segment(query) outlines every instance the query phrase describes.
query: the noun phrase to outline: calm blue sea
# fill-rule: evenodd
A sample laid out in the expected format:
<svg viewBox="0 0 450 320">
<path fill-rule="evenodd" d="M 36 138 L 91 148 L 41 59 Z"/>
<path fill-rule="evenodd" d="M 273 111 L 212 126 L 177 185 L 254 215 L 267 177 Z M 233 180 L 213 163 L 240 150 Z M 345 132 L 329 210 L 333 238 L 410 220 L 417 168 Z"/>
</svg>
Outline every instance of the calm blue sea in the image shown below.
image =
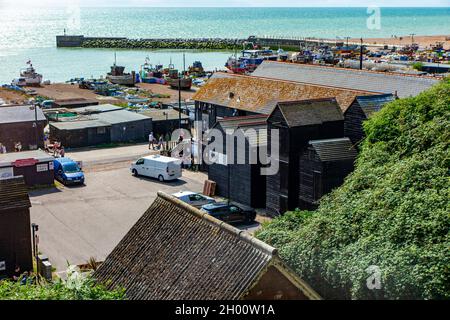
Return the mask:
<svg viewBox="0 0 450 320">
<path fill-rule="evenodd" d="M 79 8 L 33 9 L 4 7 L 0 6 L 0 83 L 8 82 L 16 76 L 27 60 L 31 59 L 40 72 L 44 74 L 44 78 L 54 81 L 64 81 L 74 77 L 98 76 L 106 72 L 113 60 L 113 50 L 81 49 L 56 49 L 55 44 L 55 35 L 63 33 L 63 29 L 67 29 L 67 34 L 82 34 L 90 36 L 124 36 L 134 38 L 169 37 L 173 38 L 188 37 L 219 37 L 238 38 L 259 35 L 332 38 L 339 37 L 391 37 L 391 35 L 407 35 L 413 33 L 420 35 L 450 34 L 450 8 L 381 8 L 380 29 L 371 30 L 367 26 L 367 8 Z M 168 64 L 171 58 L 180 69 L 182 58 L 182 52 L 164 50 L 146 51 L 133 50 L 118 51 L 118 62 L 128 68 L 137 70 L 148 55 L 154 63 Z M 186 63 L 190 64 L 195 60 L 201 60 L 208 69 L 221 68 L 230 53 L 220 52 L 188 51 L 186 55 Z"/>
</svg>

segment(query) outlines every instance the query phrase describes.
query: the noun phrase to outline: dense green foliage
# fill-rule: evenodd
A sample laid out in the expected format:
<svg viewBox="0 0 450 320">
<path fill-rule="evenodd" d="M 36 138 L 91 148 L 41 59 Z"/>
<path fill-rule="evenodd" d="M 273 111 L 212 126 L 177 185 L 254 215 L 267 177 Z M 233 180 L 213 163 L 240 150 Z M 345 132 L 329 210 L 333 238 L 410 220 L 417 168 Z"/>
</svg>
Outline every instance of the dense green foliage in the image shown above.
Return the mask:
<svg viewBox="0 0 450 320">
<path fill-rule="evenodd" d="M 7 280 L 0 281 L 0 300 L 120 300 L 124 299 L 124 291 L 122 290 L 110 291 L 101 285 L 96 284 L 89 276 L 80 285 L 71 285 L 66 282 L 60 280 L 50 283 L 43 280 L 38 284 L 30 282 L 24 286 L 19 282 Z"/>
<path fill-rule="evenodd" d="M 389 104 L 365 123 L 366 138 L 356 164 L 355 170 L 346 180 L 344 184 L 322 199 L 319 208 L 312 213 L 293 212 L 275 220 L 258 233 L 259 238 L 279 248 L 281 257 L 290 265 L 325 298 L 352 299 L 450 299 L 450 242 L 449 169 L 450 79 L 447 80 L 415 98 L 401 99 Z M 372 274 L 365 270 L 372 265 L 378 266 L 381 274 L 381 289 L 367 289 L 367 278 Z"/>
</svg>

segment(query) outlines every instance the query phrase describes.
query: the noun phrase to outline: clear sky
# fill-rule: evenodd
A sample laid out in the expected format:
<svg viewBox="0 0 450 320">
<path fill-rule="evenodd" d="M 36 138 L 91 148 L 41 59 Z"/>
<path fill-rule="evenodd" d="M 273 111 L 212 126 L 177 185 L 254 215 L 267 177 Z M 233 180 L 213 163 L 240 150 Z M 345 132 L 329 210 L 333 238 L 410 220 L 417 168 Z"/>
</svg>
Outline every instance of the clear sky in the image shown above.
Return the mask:
<svg viewBox="0 0 450 320">
<path fill-rule="evenodd" d="M 69 4 L 76 4 L 78 3 L 82 6 L 146 6 L 169 7 L 237 7 L 243 6 L 248 7 L 338 7 L 342 6 L 365 7 L 372 5 L 383 7 L 450 7 L 450 0 L 377 0 L 282 0 L 20 0 L 0 0 L 0 7 L 19 7 L 35 5 L 44 6 L 65 6 Z"/>
</svg>

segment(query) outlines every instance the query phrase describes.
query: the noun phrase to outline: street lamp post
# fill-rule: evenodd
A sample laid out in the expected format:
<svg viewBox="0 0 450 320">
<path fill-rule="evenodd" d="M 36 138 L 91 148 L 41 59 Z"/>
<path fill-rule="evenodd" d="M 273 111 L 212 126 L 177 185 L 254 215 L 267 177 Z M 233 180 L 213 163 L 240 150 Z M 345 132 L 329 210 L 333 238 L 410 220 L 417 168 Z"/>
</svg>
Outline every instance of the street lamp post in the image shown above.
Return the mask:
<svg viewBox="0 0 450 320">
<path fill-rule="evenodd" d="M 37 234 L 35 233 L 39 230 L 39 226 L 37 224 L 33 223 L 32 224 L 32 232 L 33 240 L 32 238 L 33 251 L 33 255 L 36 260 L 36 271 L 38 271 L 38 244 L 36 240 Z"/>
</svg>

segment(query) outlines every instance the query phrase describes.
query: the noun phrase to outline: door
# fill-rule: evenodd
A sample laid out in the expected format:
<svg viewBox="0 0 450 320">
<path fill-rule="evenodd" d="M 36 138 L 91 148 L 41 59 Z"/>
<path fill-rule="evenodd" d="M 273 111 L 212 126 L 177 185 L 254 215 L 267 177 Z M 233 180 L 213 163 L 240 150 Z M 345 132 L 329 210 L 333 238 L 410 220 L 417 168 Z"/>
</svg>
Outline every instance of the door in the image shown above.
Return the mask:
<svg viewBox="0 0 450 320">
<path fill-rule="evenodd" d="M 144 167 L 145 159 L 140 159 L 136 162 L 135 166 L 135 170 L 136 169 L 139 175 L 144 175 L 144 176 L 148 174 L 145 166 Z"/>
<path fill-rule="evenodd" d="M 244 216 L 243 210 L 237 206 L 231 205 L 229 208 L 229 210 L 228 221 L 231 222 L 243 221 L 245 219 Z"/>
</svg>

